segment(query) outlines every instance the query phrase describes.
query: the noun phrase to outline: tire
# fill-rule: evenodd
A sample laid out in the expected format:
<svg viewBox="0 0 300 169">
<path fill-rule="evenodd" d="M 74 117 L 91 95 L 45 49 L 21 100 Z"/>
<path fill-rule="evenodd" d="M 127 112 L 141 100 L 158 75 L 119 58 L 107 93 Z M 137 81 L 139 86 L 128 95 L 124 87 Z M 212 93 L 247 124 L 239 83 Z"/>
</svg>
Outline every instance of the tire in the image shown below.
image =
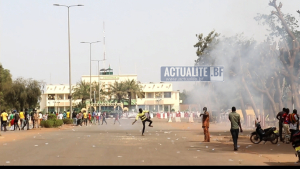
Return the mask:
<svg viewBox="0 0 300 169">
<path fill-rule="evenodd" d="M 258 134 L 252 134 L 250 137 L 250 141 L 255 144 L 259 144 L 260 142 L 260 136 L 259 138 Z"/>
<path fill-rule="evenodd" d="M 273 132 L 270 136 L 270 140 L 272 144 L 277 144 L 278 142 L 278 136 L 274 133 Z"/>
</svg>

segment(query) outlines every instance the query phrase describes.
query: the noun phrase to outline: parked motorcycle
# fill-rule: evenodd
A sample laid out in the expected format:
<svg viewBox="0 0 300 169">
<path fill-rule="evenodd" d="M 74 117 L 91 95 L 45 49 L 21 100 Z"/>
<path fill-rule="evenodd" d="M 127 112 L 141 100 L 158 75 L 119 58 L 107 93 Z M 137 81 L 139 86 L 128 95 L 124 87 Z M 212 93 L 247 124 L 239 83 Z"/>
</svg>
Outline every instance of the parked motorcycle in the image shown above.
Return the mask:
<svg viewBox="0 0 300 169">
<path fill-rule="evenodd" d="M 266 143 L 266 141 L 269 141 L 273 144 L 277 144 L 279 135 L 277 129 L 276 131 L 276 127 L 271 127 L 266 129 L 262 129 L 259 121 L 258 123 L 257 121 L 256 126 L 256 131 L 251 133 L 250 140 L 251 142 L 255 144 L 259 144 L 261 141 L 265 141 L 264 143 Z"/>
</svg>

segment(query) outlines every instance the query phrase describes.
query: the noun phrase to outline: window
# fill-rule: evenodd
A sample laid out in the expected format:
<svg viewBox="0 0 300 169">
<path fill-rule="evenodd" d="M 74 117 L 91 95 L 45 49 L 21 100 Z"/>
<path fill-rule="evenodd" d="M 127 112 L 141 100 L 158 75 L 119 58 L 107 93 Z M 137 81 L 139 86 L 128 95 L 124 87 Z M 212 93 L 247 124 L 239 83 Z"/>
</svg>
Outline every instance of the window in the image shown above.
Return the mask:
<svg viewBox="0 0 300 169">
<path fill-rule="evenodd" d="M 55 94 L 48 94 L 48 100 L 55 100 Z"/>
<path fill-rule="evenodd" d="M 147 98 L 154 98 L 154 93 L 147 93 Z"/>
<path fill-rule="evenodd" d="M 58 95 L 57 96 L 58 101 L 59 100 L 63 100 L 64 99 L 64 95 L 60 94 Z"/>
<path fill-rule="evenodd" d="M 160 92 L 156 92 L 155 94 L 155 98 L 162 98 L 162 93 Z"/>
<path fill-rule="evenodd" d="M 164 98 L 171 98 L 171 92 L 164 92 Z"/>
<path fill-rule="evenodd" d="M 139 96 L 137 97 L 139 98 L 145 98 L 145 93 L 143 92 L 139 94 L 141 95 Z"/>
</svg>

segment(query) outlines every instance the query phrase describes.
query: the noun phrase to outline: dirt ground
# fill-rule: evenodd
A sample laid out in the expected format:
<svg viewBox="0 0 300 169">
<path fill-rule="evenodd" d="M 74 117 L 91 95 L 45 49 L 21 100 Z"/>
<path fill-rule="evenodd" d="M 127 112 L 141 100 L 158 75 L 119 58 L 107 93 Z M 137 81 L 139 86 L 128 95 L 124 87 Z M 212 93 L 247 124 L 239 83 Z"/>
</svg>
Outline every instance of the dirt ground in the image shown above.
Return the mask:
<svg viewBox="0 0 300 169">
<path fill-rule="evenodd" d="M 166 119 L 159 119 L 153 118 L 153 129 L 147 126 L 145 132 L 145 136 L 141 136 L 142 123 L 139 121 L 132 125 L 133 119 L 120 119 L 121 125 L 117 124 L 113 125 L 114 119 L 107 119 L 108 124 L 98 125 L 79 126 L 65 125 L 59 128 L 49 129 L 43 128 L 26 131 L 15 131 L 1 132 L 0 141 L 0 152 L 5 152 L 0 154 L 0 165 L 169 165 L 275 165 L 295 165 L 296 158 L 291 144 L 286 144 L 279 142 L 275 145 L 268 142 L 265 144 L 252 144 L 249 139 L 249 135 L 255 129 L 244 129 L 244 132 L 240 134 L 238 142 L 239 147 L 239 151 L 233 151 L 233 146 L 229 129 L 229 124 L 210 124 L 211 143 L 202 142 L 204 138 L 201 125 L 196 118 L 193 123 L 188 123 L 186 118 L 176 124 L 176 122 L 168 123 Z"/>
</svg>

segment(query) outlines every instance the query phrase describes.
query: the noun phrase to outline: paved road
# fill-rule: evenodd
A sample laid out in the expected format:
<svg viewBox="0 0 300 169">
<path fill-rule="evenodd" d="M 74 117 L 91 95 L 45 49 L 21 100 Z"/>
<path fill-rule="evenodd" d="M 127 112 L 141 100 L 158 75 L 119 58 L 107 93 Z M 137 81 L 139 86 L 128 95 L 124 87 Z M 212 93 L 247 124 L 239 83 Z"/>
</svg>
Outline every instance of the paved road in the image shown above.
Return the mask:
<svg viewBox="0 0 300 169">
<path fill-rule="evenodd" d="M 211 126 L 211 143 L 203 143 L 203 137 L 200 123 L 168 123 L 164 120 L 154 119 L 153 128 L 147 127 L 145 136 L 141 136 L 142 123 L 139 121 L 132 125 L 132 119 L 121 119 L 121 125 L 117 124 L 113 126 L 113 119 L 107 119 L 108 125 L 90 125 L 81 127 L 73 126 L 63 129 L 56 129 L 49 131 L 46 129 L 38 130 L 7 132 L 2 134 L 0 138 L 0 165 L 277 165 L 281 164 L 286 165 L 294 165 L 296 158 L 292 153 L 291 145 L 282 145 L 287 147 L 283 153 L 278 149 L 280 146 L 270 144 L 262 145 L 255 145 L 251 144 L 246 136 L 250 131 L 244 132 L 239 141 L 240 151 L 234 153 L 232 143 L 229 132 L 225 132 L 228 128 Z M 281 156 L 285 155 L 285 159 L 280 163 L 279 153 Z M 275 153 L 277 158 L 271 156 Z M 264 151 L 260 151 L 262 147 L 264 147 Z"/>
</svg>

